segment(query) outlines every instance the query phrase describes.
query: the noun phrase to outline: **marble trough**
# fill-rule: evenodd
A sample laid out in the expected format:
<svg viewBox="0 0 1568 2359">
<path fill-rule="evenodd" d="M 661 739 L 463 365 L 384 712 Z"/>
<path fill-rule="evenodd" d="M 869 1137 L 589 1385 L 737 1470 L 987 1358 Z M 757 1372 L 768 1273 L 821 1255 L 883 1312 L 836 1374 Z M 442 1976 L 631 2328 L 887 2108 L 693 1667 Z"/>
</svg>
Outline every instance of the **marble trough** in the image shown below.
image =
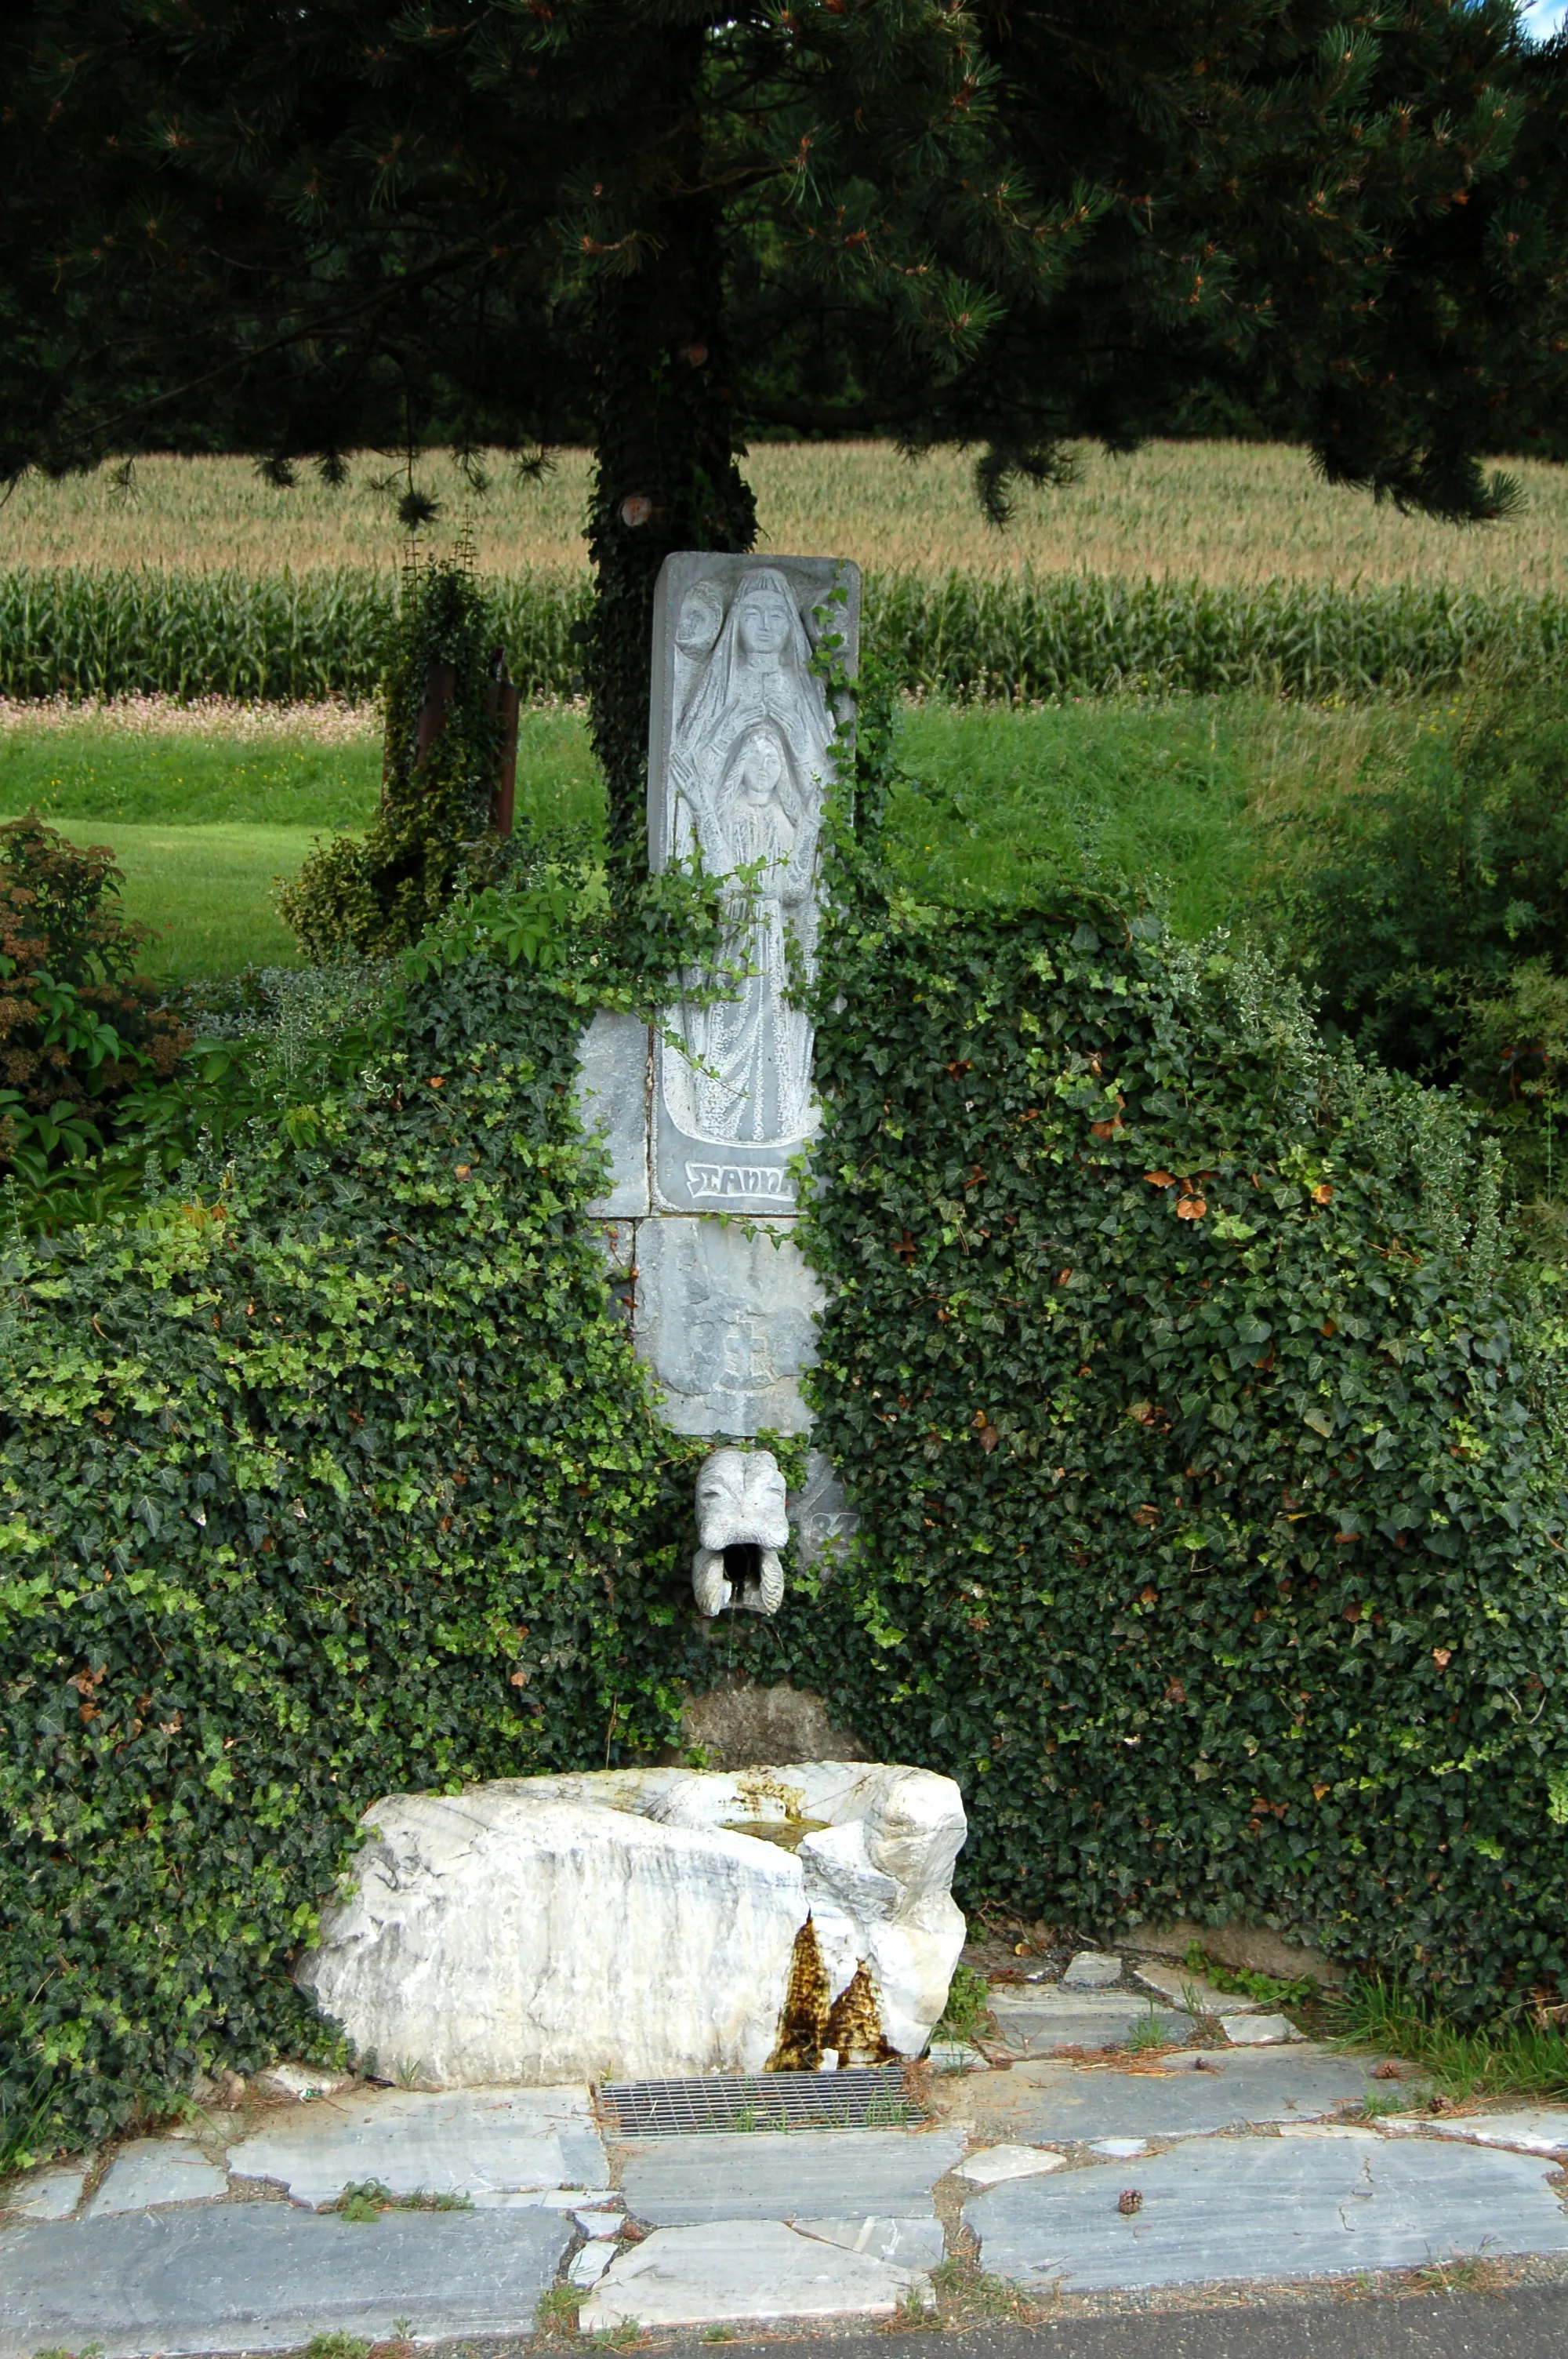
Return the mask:
<svg viewBox="0 0 1568 2359">
<path fill-rule="evenodd" d="M 729 1774 L 671 1769 L 623 1770 L 488 1783 L 455 1795 L 396 1795 L 372 1805 L 350 1897 L 324 1913 L 320 1944 L 301 1961 L 296 1978 L 344 2028 L 368 2069 L 404 2086 L 427 2089 L 677 2077 L 876 2061 L 919 2054 L 942 2011 L 965 1931 L 949 1884 L 967 1828 L 958 1788 L 938 1774 L 892 1764 L 812 1762 Z"/>
</svg>

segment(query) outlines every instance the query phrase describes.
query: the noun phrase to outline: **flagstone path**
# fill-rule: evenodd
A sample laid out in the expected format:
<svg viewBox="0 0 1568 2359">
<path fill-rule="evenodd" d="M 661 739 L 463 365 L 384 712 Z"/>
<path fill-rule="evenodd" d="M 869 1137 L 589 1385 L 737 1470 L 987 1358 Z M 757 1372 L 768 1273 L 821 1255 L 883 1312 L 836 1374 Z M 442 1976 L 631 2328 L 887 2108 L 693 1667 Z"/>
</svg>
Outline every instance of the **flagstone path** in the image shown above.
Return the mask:
<svg viewBox="0 0 1568 2359">
<path fill-rule="evenodd" d="M 933 2075 L 933 2122 L 918 2129 L 725 2133 L 605 2142 L 588 2089 L 478 2090 L 432 2094 L 357 2085 L 197 2114 L 180 2132 L 42 2170 L 0 2190 L 0 2359 L 98 2345 L 105 2359 L 290 2351 L 331 2330 L 373 2339 L 527 2334 L 553 2287 L 579 2297 L 583 2332 L 919 2316 L 945 2252 L 976 2253 L 983 2269 L 1043 2292 L 1141 2294 L 1155 2288 L 1267 2285 L 1515 2256 L 1568 2262 L 1568 2109 L 1531 2106 L 1434 2116 L 1421 2110 L 1421 2083 L 1302 2041 L 1061 2056 L 1033 1993 L 986 2069 Z M 1128 1992 L 1058 1987 L 1063 2010 L 1128 2008 Z M 351 2215 L 329 2206 L 371 2181 Z"/>
</svg>

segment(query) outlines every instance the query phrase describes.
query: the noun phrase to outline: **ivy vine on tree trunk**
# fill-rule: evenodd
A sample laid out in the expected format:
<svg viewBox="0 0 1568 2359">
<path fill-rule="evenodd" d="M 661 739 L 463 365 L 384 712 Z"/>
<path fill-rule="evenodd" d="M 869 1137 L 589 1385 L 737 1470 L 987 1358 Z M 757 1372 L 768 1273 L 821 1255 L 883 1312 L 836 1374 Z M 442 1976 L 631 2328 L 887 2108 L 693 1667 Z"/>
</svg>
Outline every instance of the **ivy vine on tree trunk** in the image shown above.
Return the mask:
<svg viewBox="0 0 1568 2359">
<path fill-rule="evenodd" d="M 593 304 L 596 464 L 589 514 L 589 549 L 598 583 L 585 668 L 592 701 L 591 737 L 605 776 L 611 866 L 633 877 L 645 866 L 646 748 L 654 586 L 665 554 L 680 548 L 747 551 L 756 536 L 755 501 L 737 465 L 734 392 L 726 376 L 721 301 L 722 259 L 717 196 L 705 180 L 699 99 L 706 37 L 696 26 L 643 35 L 645 68 L 624 104 L 626 144 L 642 154 L 639 218 L 622 238 L 625 267 L 604 267 Z"/>
</svg>

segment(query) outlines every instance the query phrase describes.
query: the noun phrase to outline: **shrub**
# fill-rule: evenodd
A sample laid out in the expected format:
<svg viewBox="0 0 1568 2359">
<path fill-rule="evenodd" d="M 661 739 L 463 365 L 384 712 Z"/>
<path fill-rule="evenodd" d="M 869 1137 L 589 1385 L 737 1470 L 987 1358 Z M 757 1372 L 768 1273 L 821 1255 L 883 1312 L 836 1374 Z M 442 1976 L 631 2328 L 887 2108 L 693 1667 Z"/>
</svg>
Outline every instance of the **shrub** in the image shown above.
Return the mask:
<svg viewBox="0 0 1568 2359">
<path fill-rule="evenodd" d="M 1310 827 L 1302 867 L 1279 896 L 1287 940 L 1325 995 L 1325 1014 L 1365 1051 L 1402 1071 L 1450 1083 L 1465 1071 L 1476 1002 L 1510 992 L 1517 971 L 1534 960 L 1563 972 L 1568 934 L 1568 719 L 1555 697 L 1478 694 L 1457 728 L 1417 731 L 1409 765 L 1384 787 L 1320 806 Z"/>
<path fill-rule="evenodd" d="M 845 919 L 825 955 L 816 1058 L 828 1108 L 806 1234 L 832 1294 L 822 1332 L 816 1437 L 841 1467 L 862 1521 L 857 1558 L 830 1595 L 833 1701 L 873 1747 L 950 1771 L 969 1802 L 966 1892 L 1087 1926 L 1178 1916 L 1289 1925 L 1343 1958 L 1374 1959 L 1465 2014 L 1486 2013 L 1561 1987 L 1568 1967 L 1568 1621 L 1560 1367 L 1505 1292 L 1497 1160 L 1460 1114 L 1415 1084 L 1324 1053 L 1293 991 L 1255 958 L 1162 945 L 1154 922 L 1086 904 L 989 921 L 871 906 Z"/>
<path fill-rule="evenodd" d="M 135 961 L 151 929 L 127 922 L 115 902 L 124 878 L 106 846 L 78 848 L 31 813 L 0 828 L 0 1172 L 13 1169 L 36 1190 L 63 1167 L 100 1153 L 114 1135 L 116 1112 L 129 1091 L 173 1070 L 190 1038 L 153 984 L 135 975 Z"/>
<path fill-rule="evenodd" d="M 1286 1923 L 1475 2014 L 1520 2003 L 1565 1971 L 1561 1373 L 1503 1298 L 1495 1162 L 1431 1093 L 1322 1053 L 1294 996 L 1256 961 L 1178 950 L 1092 901 L 995 920 L 858 902 L 837 921 L 816 1021 L 827 1114 L 806 1237 L 836 1292 L 823 1327 L 817 1425 L 863 1517 L 858 1551 L 835 1577 L 797 1573 L 779 1619 L 694 1617 L 688 1579 L 691 1475 L 708 1443 L 664 1430 L 610 1296 L 587 1205 L 602 1169 L 572 1111 L 576 1032 L 594 1004 L 626 1005 L 697 943 L 689 888 L 666 875 L 611 926 L 553 872 L 456 909 L 308 1070 L 308 1092 L 131 1214 L 9 1247 L 0 1275 L 0 2114 L 16 2154 L 103 2134 L 208 2070 L 333 2046 L 288 1977 L 378 1793 L 643 1759 L 676 1737 L 683 1690 L 736 1672 L 810 1686 L 878 1749 L 957 1776 L 971 1812 L 966 1893 L 1093 1925 L 1173 1913 Z"/>
<path fill-rule="evenodd" d="M 379 1792 L 638 1757 L 676 1734 L 681 1674 L 706 1655 L 675 1544 L 689 1515 L 693 1462 L 708 1446 L 665 1431 L 608 1288 L 609 1266 L 584 1212 L 604 1162 L 575 1116 L 576 1038 L 594 1006 L 647 995 L 651 976 L 717 949 L 715 892 L 672 871 L 611 917 L 584 913 L 584 882 L 556 864 L 470 902 L 379 976 L 341 969 L 285 988 L 273 1038 L 236 1067 L 240 1126 L 208 1110 L 208 1149 L 179 1168 L 177 1188 L 56 1236 L 13 1240 L 0 1255 L 0 2161 L 103 2133 L 177 2096 L 197 2070 L 336 2047 L 289 1979 L 289 1964 L 357 1845 L 357 1816 Z"/>
<path fill-rule="evenodd" d="M 1534 693 L 1478 693 L 1456 728 L 1418 728 L 1407 766 L 1377 790 L 1328 803 L 1314 813 L 1293 874 L 1274 893 L 1276 929 L 1321 991 L 1326 1022 L 1383 1064 L 1468 1092 L 1505 1146 L 1518 1189 L 1534 1205 L 1540 1243 L 1562 1242 L 1563 1215 L 1549 1204 L 1561 1184 L 1556 1143 L 1568 1023 L 1568 723 L 1558 701 L 1538 689 Z"/>
<path fill-rule="evenodd" d="M 318 846 L 293 884 L 279 891 L 278 907 L 309 958 L 324 962 L 351 951 L 374 957 L 411 945 L 462 889 L 481 888 L 500 872 L 506 854 L 490 822 L 501 724 L 487 700 L 495 628 L 486 598 L 463 560 L 455 558 L 409 569 L 386 681 L 386 733 L 381 809 L 362 840 L 342 833 Z M 451 692 L 431 738 L 427 701 L 438 667 L 447 667 Z"/>
<path fill-rule="evenodd" d="M 356 1816 L 378 1792 L 622 1758 L 673 1732 L 676 1690 L 666 1667 L 679 1581 L 654 1512 L 696 1448 L 663 1433 L 607 1289 L 606 1266 L 581 1211 L 602 1159 L 578 1130 L 569 1093 L 584 987 L 572 969 L 479 950 L 427 974 L 387 1009 L 367 1062 L 318 1096 L 310 1126 L 251 1128 L 223 1175 L 128 1216 L 10 1249 L 0 1323 L 0 1693 L 7 1737 L 0 1770 L 0 2099 L 36 2151 L 104 2131 L 220 2060 L 248 2070 L 276 2052 L 331 2052 L 330 2037 L 288 1981 L 289 1962 L 356 1845 Z"/>
</svg>

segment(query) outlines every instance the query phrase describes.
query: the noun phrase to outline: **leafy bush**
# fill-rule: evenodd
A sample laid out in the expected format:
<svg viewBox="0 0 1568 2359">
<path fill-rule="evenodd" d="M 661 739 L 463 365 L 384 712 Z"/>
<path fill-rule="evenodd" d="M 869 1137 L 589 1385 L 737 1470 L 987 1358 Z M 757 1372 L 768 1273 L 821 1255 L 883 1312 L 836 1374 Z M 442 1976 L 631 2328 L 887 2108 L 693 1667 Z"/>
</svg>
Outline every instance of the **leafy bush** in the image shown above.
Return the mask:
<svg viewBox="0 0 1568 2359">
<path fill-rule="evenodd" d="M 602 1160 L 577 1129 L 569 1089 L 585 984 L 565 960 L 509 962 L 481 944 L 449 968 L 438 959 L 384 1013 L 371 1059 L 319 1093 L 309 1128 L 251 1127 L 226 1178 L 103 1224 L 10 1248 L 0 1325 L 0 1799 L 8 1829 L 0 1875 L 0 2102 L 30 2151 L 103 2132 L 211 2064 L 331 2047 L 287 1969 L 355 1845 L 355 1818 L 377 1792 L 622 1757 L 673 1731 L 676 1696 L 654 1630 L 673 1625 L 680 1576 L 654 1527 L 695 1448 L 659 1429 L 582 1207 Z"/>
<path fill-rule="evenodd" d="M 798 1574 L 778 1621 L 695 1618 L 687 1573 L 693 1465 L 708 1445 L 661 1427 L 584 1212 L 602 1167 L 573 1114 L 575 1034 L 593 1005 L 626 1005 L 692 955 L 698 901 L 677 876 L 603 919 L 553 869 L 458 908 L 307 1060 L 287 1118 L 253 1119 L 160 1197 L 95 1226 L 10 1245 L 0 1273 L 0 2114 L 16 2154 L 103 2133 L 210 2069 L 332 2046 L 288 1976 L 378 1792 L 643 1759 L 676 1737 L 683 1690 L 736 1672 L 811 1687 L 877 1748 L 957 1776 L 972 1815 L 966 1891 L 1091 1924 L 1174 1913 L 1287 1923 L 1476 2014 L 1552 1990 L 1563 1971 L 1567 1801 L 1560 1373 L 1502 1299 L 1496 1162 L 1428 1092 L 1323 1055 L 1292 995 L 1255 962 L 1177 950 L 1098 904 L 962 920 L 861 899 L 838 919 L 816 1020 L 828 1114 L 806 1234 L 836 1293 L 823 1329 L 817 1425 L 863 1516 L 859 1551 L 835 1578 Z"/>
<path fill-rule="evenodd" d="M 386 734 L 381 808 L 362 840 L 342 833 L 316 847 L 296 881 L 279 892 L 279 908 L 309 958 L 323 962 L 351 951 L 373 957 L 411 945 L 461 890 L 481 888 L 499 873 L 506 853 L 490 821 L 501 726 L 487 700 L 495 629 L 485 595 L 462 560 L 434 560 L 405 576 L 404 598 L 386 680 Z M 421 745 L 421 721 L 436 667 L 449 667 L 452 687 L 437 734 Z"/>
<path fill-rule="evenodd" d="M 828 1105 L 807 1242 L 833 1293 L 822 1331 L 816 1438 L 840 1466 L 863 1522 L 857 1560 L 831 1593 L 834 1703 L 874 1747 L 949 1770 L 968 1798 L 966 1891 L 1088 1926 L 1178 1915 L 1282 1924 L 1475 2015 L 1558 1987 L 1568 1970 L 1568 1629 L 1561 1367 L 1503 1293 L 1498 1162 L 1453 1108 L 1412 1083 L 1324 1054 L 1292 990 L 1253 958 L 1162 946 L 1156 925 L 1080 902 L 1060 914 L 957 919 L 867 904 L 826 950 L 816 1059 Z"/>
<path fill-rule="evenodd" d="M 1417 732 L 1409 766 L 1382 788 L 1320 807 L 1314 819 L 1302 867 L 1281 894 L 1289 940 L 1325 995 L 1325 1013 L 1364 1050 L 1403 1071 L 1443 1082 L 1456 1081 L 1465 1068 L 1475 1000 L 1509 992 L 1517 971 L 1532 960 L 1561 972 L 1568 956 L 1568 715 L 1554 697 L 1478 695 L 1457 729 Z"/>
<path fill-rule="evenodd" d="M 150 929 L 127 922 L 115 903 L 124 876 L 105 846 L 79 849 L 32 813 L 0 827 L 0 1173 L 11 1169 L 38 1190 L 64 1167 L 103 1151 L 128 1092 L 172 1071 L 190 1038 L 153 984 L 135 975 L 135 961 Z"/>
<path fill-rule="evenodd" d="M 1456 728 L 1418 728 L 1409 763 L 1380 788 L 1319 807 L 1306 832 L 1303 855 L 1276 897 L 1279 932 L 1323 993 L 1327 1021 L 1383 1063 L 1444 1084 L 1461 1083 L 1492 1119 L 1526 1198 L 1551 1198 L 1561 1182 L 1555 1142 L 1568 1038 L 1568 723 L 1558 699 L 1539 690 L 1534 693 L 1478 693 Z"/>
</svg>

